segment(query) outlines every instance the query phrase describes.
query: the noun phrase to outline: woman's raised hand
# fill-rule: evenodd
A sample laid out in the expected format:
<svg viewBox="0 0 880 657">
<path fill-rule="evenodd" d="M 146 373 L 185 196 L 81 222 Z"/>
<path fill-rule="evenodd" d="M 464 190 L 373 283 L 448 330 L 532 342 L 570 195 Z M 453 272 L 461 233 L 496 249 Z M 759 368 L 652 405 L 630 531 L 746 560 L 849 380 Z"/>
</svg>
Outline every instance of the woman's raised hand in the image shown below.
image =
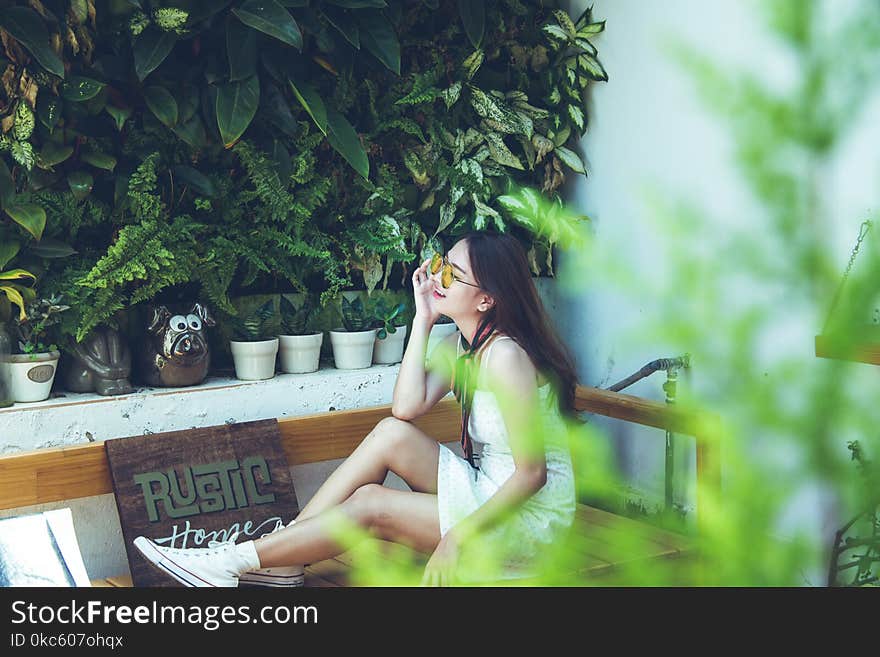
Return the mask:
<svg viewBox="0 0 880 657">
<path fill-rule="evenodd" d="M 432 258 L 428 258 L 416 269 L 412 277 L 414 293 L 415 314 L 417 318 L 421 318 L 429 321 L 433 325 L 441 314 L 436 310 L 433 295 L 434 284 L 428 271 L 429 266 Z"/>
</svg>

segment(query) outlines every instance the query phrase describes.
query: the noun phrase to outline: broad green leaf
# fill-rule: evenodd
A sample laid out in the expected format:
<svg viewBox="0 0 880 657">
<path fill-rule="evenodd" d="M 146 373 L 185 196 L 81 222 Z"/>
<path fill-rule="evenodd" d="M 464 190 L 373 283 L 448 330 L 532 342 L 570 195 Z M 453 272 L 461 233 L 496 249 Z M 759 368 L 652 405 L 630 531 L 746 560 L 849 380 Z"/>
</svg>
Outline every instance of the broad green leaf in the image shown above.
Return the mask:
<svg viewBox="0 0 880 657">
<path fill-rule="evenodd" d="M 28 251 L 33 254 L 43 258 L 58 258 L 67 257 L 78 252 L 70 245 L 57 239 L 46 238 L 34 243 L 28 247 Z"/>
<path fill-rule="evenodd" d="M 477 49 L 463 61 L 463 67 L 469 80 L 472 79 L 480 67 L 484 60 L 485 52 L 481 49 Z"/>
<path fill-rule="evenodd" d="M 323 101 L 315 89 L 310 85 L 306 83 L 289 80 L 289 83 L 297 99 L 313 120 L 322 133 L 328 135 L 328 125 L 327 112 Z"/>
<path fill-rule="evenodd" d="M 164 32 L 150 25 L 141 34 L 136 37 L 132 47 L 134 57 L 135 71 L 139 80 L 143 80 L 164 61 L 173 48 L 177 40 L 177 35 L 173 32 Z"/>
<path fill-rule="evenodd" d="M 530 118 L 524 114 L 512 111 L 505 102 L 493 95 L 484 92 L 478 88 L 470 85 L 472 106 L 479 116 L 485 119 L 487 124 L 494 130 L 510 134 L 522 134 L 529 138 L 532 136 L 534 127 Z"/>
<path fill-rule="evenodd" d="M 0 158 L 0 207 L 5 207 L 14 199 L 15 193 L 15 185 L 11 173 L 6 164 L 3 158 Z"/>
<path fill-rule="evenodd" d="M 232 82 L 222 86 L 218 89 L 215 107 L 218 127 L 225 148 L 231 148 L 246 130 L 255 115 L 259 102 L 260 89 L 257 75 L 242 81 Z"/>
<path fill-rule="evenodd" d="M 570 125 L 567 124 L 555 134 L 553 138 L 553 142 L 555 146 L 562 146 L 568 139 L 570 137 L 571 131 Z"/>
<path fill-rule="evenodd" d="M 217 191 L 210 179 L 200 172 L 192 167 L 185 165 L 176 165 L 170 168 L 176 180 L 179 180 L 187 184 L 196 192 L 202 196 L 213 198 L 217 196 Z"/>
<path fill-rule="evenodd" d="M 57 97 L 46 94 L 42 94 L 38 97 L 37 110 L 37 115 L 41 122 L 49 131 L 52 134 L 61 116 L 61 103 Z"/>
<path fill-rule="evenodd" d="M 290 105 L 276 85 L 270 83 L 266 90 L 266 100 L 262 102 L 261 109 L 272 123 L 280 130 L 289 136 L 294 137 L 298 135 L 300 129 L 291 111 Z"/>
<path fill-rule="evenodd" d="M 112 172 L 115 168 L 117 162 L 116 158 L 112 156 L 99 151 L 84 151 L 80 156 L 81 160 L 95 167 Z"/>
<path fill-rule="evenodd" d="M 118 132 L 121 131 L 126 121 L 132 115 L 132 109 L 128 107 L 121 108 L 110 105 L 106 105 L 105 109 L 111 116 L 114 120 Z"/>
<path fill-rule="evenodd" d="M 576 28 L 574 23 L 565 10 L 554 10 L 553 15 L 559 23 L 563 30 L 573 37 L 576 32 Z"/>
<path fill-rule="evenodd" d="M 237 19 L 231 13 L 227 15 L 226 26 L 226 37 L 227 53 L 230 70 L 230 80 L 235 81 L 244 79 L 255 75 L 257 59 L 257 32 Z"/>
<path fill-rule="evenodd" d="M 172 128 L 173 132 L 186 143 L 194 148 L 201 148 L 207 144 L 207 136 L 203 122 L 201 118 L 198 114 L 193 114 L 186 122 L 180 122 Z"/>
<path fill-rule="evenodd" d="M 15 269 L 7 271 L 0 271 L 0 280 L 18 280 L 24 278 L 30 278 L 36 281 L 36 276 L 32 273 L 23 269 Z"/>
<path fill-rule="evenodd" d="M 400 76 L 400 44 L 393 27 L 381 11 L 361 12 L 358 16 L 360 27 L 360 39 L 363 46 L 375 56 L 390 70 Z"/>
<path fill-rule="evenodd" d="M 0 242 L 0 272 L 2 272 L 4 267 L 16 256 L 20 248 L 20 243 L 16 241 Z"/>
<path fill-rule="evenodd" d="M 497 133 L 487 133 L 485 136 L 493 160 L 502 165 L 514 168 L 520 170 L 524 170 L 525 168 L 517 156 L 513 154 L 503 140 L 502 136 Z"/>
<path fill-rule="evenodd" d="M 0 27 L 4 28 L 9 34 L 25 47 L 46 70 L 61 78 L 65 77 L 64 67 L 62 62 L 49 45 L 49 35 L 42 18 L 33 10 L 26 7 L 4 7 L 0 12 Z"/>
<path fill-rule="evenodd" d="M 277 167 L 276 170 L 283 185 L 288 180 L 293 170 L 289 152 L 287 151 L 282 142 L 277 139 L 273 141 L 273 146 L 271 156 Z"/>
<path fill-rule="evenodd" d="M 591 42 L 586 39 L 578 36 L 575 40 L 575 45 L 576 45 L 589 53 L 589 54 L 594 56 L 597 55 L 597 50 Z"/>
<path fill-rule="evenodd" d="M 327 108 L 327 138 L 332 147 L 339 152 L 362 177 L 367 179 L 369 175 L 369 160 L 357 133 L 345 117 L 331 108 Z"/>
<path fill-rule="evenodd" d="M 585 174 L 585 167 L 580 157 L 575 152 L 563 147 L 558 147 L 553 151 L 563 163 L 578 173 Z"/>
<path fill-rule="evenodd" d="M 351 14 L 343 10 L 337 9 L 330 7 L 324 7 L 323 12 L 328 21 L 353 47 L 360 50 L 360 38 L 358 25 Z"/>
<path fill-rule="evenodd" d="M 601 22 L 591 23 L 581 28 L 577 31 L 578 36 L 587 38 L 595 35 L 600 33 L 605 30 L 605 25 L 606 21 L 599 21 Z"/>
<path fill-rule="evenodd" d="M 608 75 L 604 68 L 598 60 L 591 56 L 587 55 L 581 55 L 579 58 L 581 64 L 591 78 L 597 81 L 608 81 Z"/>
<path fill-rule="evenodd" d="M 549 24 L 543 26 L 542 30 L 551 37 L 554 41 L 567 42 L 568 40 L 568 36 L 564 30 L 558 25 Z"/>
<path fill-rule="evenodd" d="M 579 106 L 573 105 L 568 105 L 568 112 L 569 116 L 575 124 L 580 130 L 584 130 L 584 117 L 583 112 Z"/>
<path fill-rule="evenodd" d="M 198 109 L 199 101 L 199 97 L 198 88 L 193 85 L 185 84 L 180 89 L 175 95 L 178 107 L 178 124 L 187 122 L 193 117 Z"/>
<path fill-rule="evenodd" d="M 485 0 L 458 0 L 459 13 L 467 35 L 469 40 L 475 48 L 480 48 L 484 34 L 485 26 Z"/>
<path fill-rule="evenodd" d="M 269 35 L 289 45 L 301 50 L 303 44 L 301 32 L 296 22 L 287 10 L 274 0 L 247 0 L 240 7 L 231 11 L 245 24 Z"/>
<path fill-rule="evenodd" d="M 16 288 L 8 285 L 0 285 L 0 293 L 5 293 L 11 302 L 19 307 L 19 320 L 24 321 L 27 317 L 25 311 L 25 302 L 20 293 Z M 2 279 L 2 272 L 0 272 L 0 279 Z"/>
<path fill-rule="evenodd" d="M 458 100 L 461 94 L 462 86 L 462 82 L 458 81 L 441 92 L 441 94 L 447 109 L 450 109 Z"/>
<path fill-rule="evenodd" d="M 88 78 L 80 76 L 71 76 L 61 85 L 61 96 L 65 99 L 74 102 L 80 102 L 88 100 L 95 97 L 105 87 L 104 83 Z"/>
<path fill-rule="evenodd" d="M 49 169 L 69 158 L 74 153 L 74 148 L 71 146 L 55 144 L 48 142 L 37 156 L 37 165 L 45 169 Z"/>
<path fill-rule="evenodd" d="M 9 205 L 4 208 L 7 214 L 17 223 L 30 233 L 37 240 L 41 239 L 46 223 L 46 214 L 43 208 L 35 204 L 14 204 Z"/>
<path fill-rule="evenodd" d="M 148 86 L 143 91 L 144 99 L 151 112 L 165 125 L 170 128 L 174 127 L 178 120 L 178 106 L 176 101 L 172 95 L 166 88 L 159 86 Z"/>
<path fill-rule="evenodd" d="M 94 183 L 93 177 L 88 173 L 84 171 L 76 171 L 70 173 L 67 177 L 68 186 L 75 197 L 80 201 L 90 194 Z"/>
</svg>

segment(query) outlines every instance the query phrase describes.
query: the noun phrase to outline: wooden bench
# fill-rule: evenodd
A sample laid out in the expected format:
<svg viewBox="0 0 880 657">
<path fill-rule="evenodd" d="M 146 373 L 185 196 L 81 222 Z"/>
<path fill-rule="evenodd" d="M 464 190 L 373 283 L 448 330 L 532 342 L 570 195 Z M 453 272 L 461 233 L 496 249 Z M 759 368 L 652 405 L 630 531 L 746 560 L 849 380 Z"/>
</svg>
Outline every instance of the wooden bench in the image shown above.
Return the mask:
<svg viewBox="0 0 880 657">
<path fill-rule="evenodd" d="M 606 577 L 629 563 L 675 559 L 683 562 L 698 559 L 697 542 L 709 498 L 716 501 L 720 486 L 720 462 L 717 438 L 717 420 L 703 415 L 697 416 L 659 402 L 585 386 L 578 386 L 575 406 L 581 411 L 693 436 L 696 440 L 697 514 L 697 532 L 694 536 L 677 533 L 579 503 L 572 538 L 578 552 L 577 567 L 570 573 L 573 581 Z M 0 510 L 112 493 L 113 489 L 104 444 L 98 443 L 40 450 L 0 457 Z M 346 457 L 381 419 L 391 415 L 390 404 L 376 407 L 326 412 L 278 420 L 284 450 L 290 463 L 302 464 Z M 306 586 L 343 586 L 352 584 L 351 576 L 359 559 L 394 558 L 393 546 L 380 541 L 367 541 L 345 554 L 309 566 L 306 570 Z M 441 442 L 457 442 L 461 409 L 451 396 L 442 400 L 428 413 L 414 421 L 415 425 Z M 94 581 L 94 586 L 131 586 L 130 576 L 123 575 Z M 516 584 L 530 584 L 526 579 Z"/>
</svg>

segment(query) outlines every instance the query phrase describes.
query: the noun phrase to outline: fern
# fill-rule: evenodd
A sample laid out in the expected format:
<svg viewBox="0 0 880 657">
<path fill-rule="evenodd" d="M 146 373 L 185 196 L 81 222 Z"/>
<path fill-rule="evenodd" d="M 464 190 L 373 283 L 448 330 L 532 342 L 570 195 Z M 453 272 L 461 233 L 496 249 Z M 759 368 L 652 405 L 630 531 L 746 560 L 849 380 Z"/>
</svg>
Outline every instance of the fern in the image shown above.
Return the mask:
<svg viewBox="0 0 880 657">
<path fill-rule="evenodd" d="M 156 170 L 159 154 L 154 152 L 146 158 L 130 177 L 127 195 L 130 208 L 135 217 L 142 221 L 157 221 L 164 215 L 165 207 L 156 191 L 157 181 L 157 174 Z"/>
</svg>

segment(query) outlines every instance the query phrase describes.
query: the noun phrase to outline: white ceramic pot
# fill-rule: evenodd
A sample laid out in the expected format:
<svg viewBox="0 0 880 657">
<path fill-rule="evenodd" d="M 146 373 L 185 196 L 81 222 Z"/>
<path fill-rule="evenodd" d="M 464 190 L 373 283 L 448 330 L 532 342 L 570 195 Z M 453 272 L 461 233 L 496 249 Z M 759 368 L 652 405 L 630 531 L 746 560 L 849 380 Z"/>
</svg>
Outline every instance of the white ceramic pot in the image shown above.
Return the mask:
<svg viewBox="0 0 880 657">
<path fill-rule="evenodd" d="M 379 339 L 377 334 L 373 355 L 373 362 L 379 364 L 391 364 L 401 362 L 403 357 L 405 339 L 407 332 L 407 325 L 397 326 L 395 334 L 387 334 L 385 339 Z"/>
<path fill-rule="evenodd" d="M 279 335 L 279 342 L 280 367 L 282 372 L 289 373 L 305 373 L 314 372 L 318 369 L 323 336 L 322 331 L 309 335 Z"/>
<path fill-rule="evenodd" d="M 239 380 L 261 380 L 273 378 L 275 373 L 275 362 L 278 351 L 279 339 L 275 337 L 267 340 L 255 341 L 230 341 L 230 348 L 233 358 L 236 376 Z"/>
<path fill-rule="evenodd" d="M 16 402 L 33 402 L 45 400 L 49 397 L 60 357 L 59 350 L 45 353 L 31 354 L 9 355 L 5 356 L 6 361 L 3 365 L 5 379 L 11 398 Z"/>
<path fill-rule="evenodd" d="M 330 331 L 331 342 L 336 369 L 361 369 L 370 367 L 372 363 L 373 351 L 376 339 L 377 329 L 370 329 L 365 331 L 349 332 L 341 328 Z"/>
<path fill-rule="evenodd" d="M 451 322 L 447 324 L 434 324 L 430 332 L 426 351 L 426 355 L 429 357 L 435 345 L 449 335 L 458 331 L 458 327 L 455 323 Z"/>
</svg>

